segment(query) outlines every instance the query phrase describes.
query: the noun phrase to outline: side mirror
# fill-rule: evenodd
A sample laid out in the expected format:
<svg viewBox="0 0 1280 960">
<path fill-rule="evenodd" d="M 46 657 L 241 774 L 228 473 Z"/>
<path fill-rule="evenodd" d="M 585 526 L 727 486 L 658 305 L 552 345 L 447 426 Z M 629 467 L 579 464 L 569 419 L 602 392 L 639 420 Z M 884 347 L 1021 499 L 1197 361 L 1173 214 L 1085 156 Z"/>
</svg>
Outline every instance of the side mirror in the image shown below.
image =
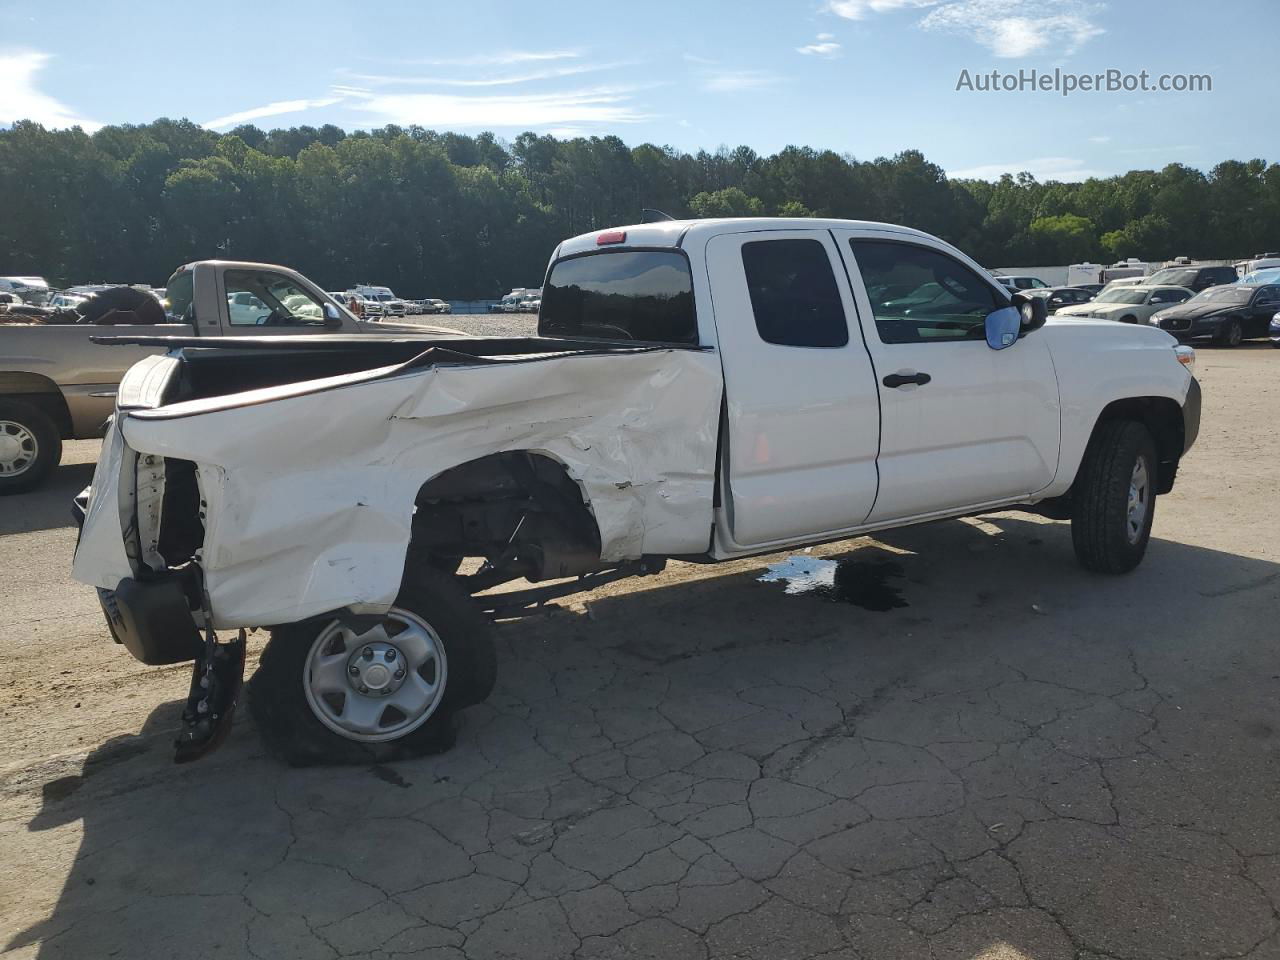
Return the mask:
<svg viewBox="0 0 1280 960">
<path fill-rule="evenodd" d="M 1016 292 L 1011 299 L 1012 304 L 1021 314 L 1021 332 L 1025 335 L 1043 327 L 1047 321 L 1048 315 L 1047 306 L 1043 298 Z"/>
<path fill-rule="evenodd" d="M 326 302 L 323 306 L 325 326 L 329 328 L 339 328 L 344 324 L 340 313 L 334 304 Z"/>
<path fill-rule="evenodd" d="M 994 350 L 1003 350 L 1013 345 L 1018 339 L 1022 324 L 1022 315 L 1017 308 L 1011 306 L 994 310 L 985 317 L 985 335 L 988 346 Z"/>
</svg>

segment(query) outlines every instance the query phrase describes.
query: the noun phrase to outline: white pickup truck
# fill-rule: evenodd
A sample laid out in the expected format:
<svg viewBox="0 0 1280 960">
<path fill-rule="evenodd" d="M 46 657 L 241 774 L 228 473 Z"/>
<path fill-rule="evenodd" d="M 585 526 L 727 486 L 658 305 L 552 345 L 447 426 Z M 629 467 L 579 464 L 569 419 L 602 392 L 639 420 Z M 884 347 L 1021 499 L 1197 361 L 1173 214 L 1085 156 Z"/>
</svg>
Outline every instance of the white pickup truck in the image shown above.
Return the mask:
<svg viewBox="0 0 1280 960">
<path fill-rule="evenodd" d="M 617 577 L 655 572 L 669 558 L 719 561 L 923 522 L 1021 506 L 1071 522 L 1077 559 L 1091 571 L 1122 574 L 1138 564 L 1147 546 L 1157 494 L 1168 492 L 1199 427 L 1200 391 L 1191 371 L 1195 353 L 1158 329 L 1096 321 L 1045 322 L 1043 300 L 1007 291 L 973 261 L 935 237 L 901 227 L 850 221 L 746 219 L 651 223 L 582 235 L 557 247 L 546 275 L 537 338 L 372 341 L 368 338 L 179 341 L 129 371 L 88 498 L 73 576 L 99 589 L 114 637 L 145 663 L 196 662 L 178 759 L 194 758 L 218 740 L 236 699 L 244 645 L 214 631 L 263 626 L 272 633 L 251 686 L 250 706 L 268 743 L 293 762 L 397 757 L 447 743 L 453 714 L 488 695 L 494 681 L 495 652 L 484 610 L 527 604 Z M 490 595 L 482 591 L 520 578 L 541 586 Z"/>
</svg>

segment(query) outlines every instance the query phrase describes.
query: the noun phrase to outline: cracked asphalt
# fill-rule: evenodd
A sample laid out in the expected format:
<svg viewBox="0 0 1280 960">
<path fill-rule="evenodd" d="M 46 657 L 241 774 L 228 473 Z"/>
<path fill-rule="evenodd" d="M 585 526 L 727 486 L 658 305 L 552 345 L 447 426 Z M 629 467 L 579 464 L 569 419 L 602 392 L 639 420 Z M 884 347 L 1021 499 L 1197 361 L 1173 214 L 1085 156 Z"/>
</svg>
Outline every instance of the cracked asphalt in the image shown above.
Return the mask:
<svg viewBox="0 0 1280 960">
<path fill-rule="evenodd" d="M 1280 354 L 1253 344 L 1237 350 L 1200 350 L 1205 427 L 1172 495 L 1160 500 L 1148 560 L 1128 578 L 1093 577 L 1074 566 L 1068 526 L 1014 513 L 914 528 L 815 549 L 810 556 L 894 562 L 903 606 L 880 613 L 758 581 L 773 556 L 714 567 L 673 564 L 662 576 L 612 585 L 499 627 L 499 685 L 489 702 L 466 712 L 452 752 L 388 767 L 287 769 L 266 753 L 244 714 L 222 751 L 193 766 L 171 766 L 170 746 L 187 680 L 185 668 L 145 669 L 109 642 L 91 592 L 70 582 L 68 497 L 87 481 L 95 444 L 74 443 L 53 487 L 0 502 L 0 720 L 0 950 L 5 958 L 578 958 L 1059 960 L 1280 957 L 1280 657 L 1280 531 L 1273 491 L 1280 450 L 1274 427 Z"/>
</svg>

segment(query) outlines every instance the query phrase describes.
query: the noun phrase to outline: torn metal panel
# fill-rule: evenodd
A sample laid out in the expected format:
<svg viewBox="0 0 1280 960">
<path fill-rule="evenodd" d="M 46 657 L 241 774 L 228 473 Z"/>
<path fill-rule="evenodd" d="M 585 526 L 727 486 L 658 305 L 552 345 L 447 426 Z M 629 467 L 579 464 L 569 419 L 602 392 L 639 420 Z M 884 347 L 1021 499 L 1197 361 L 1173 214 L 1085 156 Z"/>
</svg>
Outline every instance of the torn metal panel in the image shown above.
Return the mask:
<svg viewBox="0 0 1280 960">
<path fill-rule="evenodd" d="M 418 489 L 442 471 L 497 452 L 531 451 L 557 459 L 580 486 L 598 525 L 604 561 L 705 551 L 711 526 L 717 426 L 722 387 L 718 357 L 714 353 L 665 349 L 631 353 L 558 355 L 519 362 L 415 369 L 388 376 L 334 378 L 330 389 L 302 390 L 298 384 L 238 394 L 234 404 L 198 400 L 125 415 L 120 430 L 132 450 L 196 462 L 206 509 L 203 564 L 216 627 L 292 622 L 342 607 L 388 608 L 399 589 Z M 80 581 L 111 588 L 129 571 L 85 557 L 73 571 Z"/>
</svg>

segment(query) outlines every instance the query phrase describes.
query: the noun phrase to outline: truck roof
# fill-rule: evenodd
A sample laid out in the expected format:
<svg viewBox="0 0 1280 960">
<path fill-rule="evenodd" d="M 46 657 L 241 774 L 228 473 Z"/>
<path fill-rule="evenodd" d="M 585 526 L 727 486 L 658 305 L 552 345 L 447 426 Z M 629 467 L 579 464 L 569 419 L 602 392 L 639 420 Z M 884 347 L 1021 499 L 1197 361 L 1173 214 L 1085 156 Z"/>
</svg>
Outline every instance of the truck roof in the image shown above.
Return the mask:
<svg viewBox="0 0 1280 960">
<path fill-rule="evenodd" d="M 626 239 L 607 245 L 615 249 L 637 247 L 680 247 L 693 239 L 702 239 L 715 234 L 766 230 L 861 229 L 880 230 L 937 241 L 932 235 L 907 227 L 879 222 L 826 218 L 799 218 L 754 217 L 750 218 L 714 218 L 664 221 L 611 227 L 582 234 L 562 242 L 556 250 L 557 257 L 595 251 L 600 245 L 597 240 L 602 234 L 623 232 Z"/>
</svg>

